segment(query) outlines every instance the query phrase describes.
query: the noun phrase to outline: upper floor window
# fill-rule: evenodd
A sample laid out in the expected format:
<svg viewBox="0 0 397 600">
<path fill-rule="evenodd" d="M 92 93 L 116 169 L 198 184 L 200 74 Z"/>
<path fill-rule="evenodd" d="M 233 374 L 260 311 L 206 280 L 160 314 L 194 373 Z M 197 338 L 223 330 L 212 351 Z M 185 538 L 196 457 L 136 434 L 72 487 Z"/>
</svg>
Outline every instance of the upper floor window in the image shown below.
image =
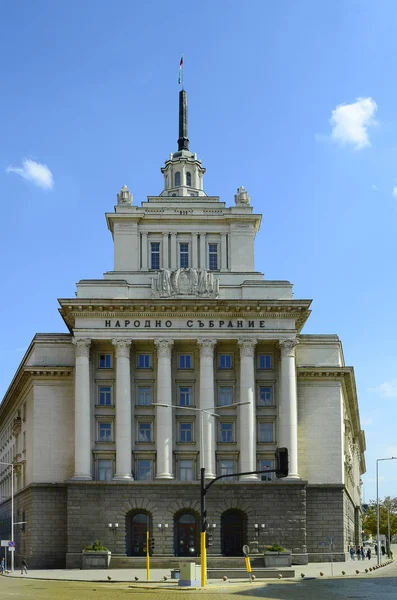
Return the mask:
<svg viewBox="0 0 397 600">
<path fill-rule="evenodd" d="M 159 270 L 160 268 L 160 242 L 151 242 L 150 246 L 151 250 L 150 256 L 151 262 L 151 269 L 155 270 Z"/>
<path fill-rule="evenodd" d="M 179 480 L 182 481 L 192 481 L 194 478 L 194 464 L 193 460 L 189 459 L 181 459 L 183 460 L 179 460 Z"/>
<path fill-rule="evenodd" d="M 190 172 L 186 172 L 186 184 L 187 186 L 191 186 L 191 174 Z"/>
<path fill-rule="evenodd" d="M 138 405 L 141 406 L 147 406 L 151 404 L 151 387 L 147 386 L 138 387 Z"/>
<path fill-rule="evenodd" d="M 219 434 L 219 442 L 224 443 L 231 443 L 234 441 L 233 428 L 233 423 L 220 423 Z"/>
<path fill-rule="evenodd" d="M 219 460 L 218 467 L 219 475 L 230 475 L 234 473 L 234 460 L 230 459 L 222 459 L 224 460 Z"/>
<path fill-rule="evenodd" d="M 149 459 L 139 459 L 137 462 L 137 479 L 140 480 L 152 480 L 153 478 L 153 461 Z"/>
<path fill-rule="evenodd" d="M 138 441 L 141 442 L 151 442 L 152 440 L 152 427 L 151 423 L 147 423 L 143 422 L 144 423 L 138 423 Z"/>
<path fill-rule="evenodd" d="M 273 433 L 274 429 L 273 424 L 272 422 L 259 422 L 258 427 L 258 442 L 263 443 L 270 443 L 274 441 L 274 437 Z"/>
<path fill-rule="evenodd" d="M 112 427 L 111 423 L 100 422 L 99 424 L 98 422 L 98 441 L 104 442 L 108 442 L 112 441 Z"/>
<path fill-rule="evenodd" d="M 101 369 L 110 369 L 111 367 L 111 361 L 112 355 L 110 354 L 99 354 L 99 358 L 98 367 Z"/>
<path fill-rule="evenodd" d="M 175 187 L 179 187 L 181 184 L 181 175 L 179 171 L 178 170 L 175 174 Z"/>
<path fill-rule="evenodd" d="M 181 369 L 191 369 L 192 367 L 192 355 L 190 354 L 180 354 L 178 358 L 178 368 Z"/>
<path fill-rule="evenodd" d="M 274 469 L 274 460 L 272 459 L 260 459 L 258 462 L 258 470 Z M 271 481 L 273 478 L 273 473 L 261 473 L 260 477 L 262 481 Z"/>
<path fill-rule="evenodd" d="M 179 423 L 179 442 L 183 442 L 188 443 L 193 441 L 193 424 L 191 423 Z"/>
<path fill-rule="evenodd" d="M 191 406 L 192 404 L 192 388 L 190 387 L 180 387 L 179 390 L 179 405 L 182 406 Z"/>
<path fill-rule="evenodd" d="M 271 369 L 273 368 L 272 363 L 272 355 L 270 354 L 259 354 L 258 357 L 258 368 L 261 369 Z"/>
<path fill-rule="evenodd" d="M 189 268 L 189 244 L 187 243 L 180 243 L 179 247 L 180 249 L 180 268 Z"/>
<path fill-rule="evenodd" d="M 233 388 L 228 386 L 221 386 L 220 388 L 219 386 L 218 399 L 218 406 L 227 406 L 233 404 Z"/>
<path fill-rule="evenodd" d="M 109 386 L 99 386 L 98 391 L 98 404 L 102 406 L 107 406 L 112 405 L 112 388 Z"/>
<path fill-rule="evenodd" d="M 210 270 L 218 270 L 218 244 L 214 243 L 210 243 L 208 246 L 209 269 Z"/>
<path fill-rule="evenodd" d="M 109 481 L 112 479 L 113 475 L 113 461 L 111 460 L 102 459 L 98 459 L 97 464 L 97 477 L 99 481 Z"/>
<path fill-rule="evenodd" d="M 258 392 L 258 406 L 273 406 L 273 388 L 269 386 L 260 386 Z"/>
<path fill-rule="evenodd" d="M 222 369 L 231 369 L 232 367 L 232 355 L 230 354 L 219 354 L 219 368 Z"/>
<path fill-rule="evenodd" d="M 140 353 L 137 358 L 137 365 L 138 369 L 147 369 L 151 368 L 151 356 L 150 354 L 146 354 Z"/>
</svg>

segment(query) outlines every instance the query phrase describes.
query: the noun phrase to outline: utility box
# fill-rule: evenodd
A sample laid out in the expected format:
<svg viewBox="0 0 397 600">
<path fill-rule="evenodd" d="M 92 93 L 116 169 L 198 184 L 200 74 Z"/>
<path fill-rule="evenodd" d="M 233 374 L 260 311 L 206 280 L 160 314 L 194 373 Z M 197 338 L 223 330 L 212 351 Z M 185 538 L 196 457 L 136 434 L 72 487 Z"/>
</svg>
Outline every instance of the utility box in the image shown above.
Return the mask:
<svg viewBox="0 0 397 600">
<path fill-rule="evenodd" d="M 200 580 L 196 579 L 196 564 L 193 562 L 179 562 L 180 577 L 178 583 L 179 586 L 196 586 L 200 585 Z"/>
</svg>

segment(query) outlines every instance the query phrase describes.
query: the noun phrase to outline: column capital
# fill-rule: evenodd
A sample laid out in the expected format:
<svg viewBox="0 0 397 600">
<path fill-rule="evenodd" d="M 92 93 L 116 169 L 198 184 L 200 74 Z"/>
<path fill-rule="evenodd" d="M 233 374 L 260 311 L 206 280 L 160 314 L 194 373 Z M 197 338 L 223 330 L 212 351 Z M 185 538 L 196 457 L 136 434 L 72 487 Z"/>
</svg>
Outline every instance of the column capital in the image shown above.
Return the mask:
<svg viewBox="0 0 397 600">
<path fill-rule="evenodd" d="M 75 347 L 75 356 L 78 357 L 84 357 L 89 358 L 90 347 L 91 343 L 91 339 L 87 338 L 73 338 L 72 341 Z"/>
<path fill-rule="evenodd" d="M 214 353 L 214 348 L 218 340 L 210 338 L 212 339 L 198 339 L 197 342 L 200 348 L 200 356 L 203 357 L 213 357 Z"/>
<path fill-rule="evenodd" d="M 257 339 L 246 338 L 242 338 L 238 340 L 238 342 L 240 349 L 240 356 L 249 357 L 253 358 L 254 357 L 255 347 L 257 343 Z"/>
<path fill-rule="evenodd" d="M 227 233 L 226 232 L 222 232 L 220 233 L 221 237 L 222 238 L 223 238 L 227 236 Z"/>
<path fill-rule="evenodd" d="M 171 354 L 173 343 L 174 345 L 174 340 L 168 339 L 164 339 L 166 340 L 155 340 L 155 344 L 157 348 L 158 356 L 162 358 L 171 358 Z"/>
<path fill-rule="evenodd" d="M 281 353 L 282 357 L 290 356 L 293 357 L 295 356 L 295 349 L 299 342 L 296 338 L 292 339 L 289 339 L 279 340 L 279 344 L 281 349 Z"/>
<path fill-rule="evenodd" d="M 131 342 L 131 340 L 127 339 L 113 339 L 112 342 L 116 350 L 116 357 L 124 357 L 129 358 L 130 354 Z"/>
</svg>

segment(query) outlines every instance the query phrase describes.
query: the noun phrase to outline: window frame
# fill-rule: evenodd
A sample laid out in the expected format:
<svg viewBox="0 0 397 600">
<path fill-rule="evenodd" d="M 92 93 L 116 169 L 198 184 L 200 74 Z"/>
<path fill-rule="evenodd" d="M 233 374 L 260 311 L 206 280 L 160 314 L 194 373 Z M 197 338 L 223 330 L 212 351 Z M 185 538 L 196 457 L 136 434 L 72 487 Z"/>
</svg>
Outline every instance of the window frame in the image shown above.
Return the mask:
<svg viewBox="0 0 397 600">
<path fill-rule="evenodd" d="M 98 419 L 97 422 L 97 443 L 110 443 L 114 442 L 113 435 L 113 425 L 112 421 L 102 419 Z M 110 438 L 111 439 L 101 439 L 101 427 L 103 427 L 104 426 L 109 426 Z"/>
<path fill-rule="evenodd" d="M 258 420 L 257 425 L 257 443 L 262 444 L 274 444 L 276 443 L 275 434 L 275 421 L 273 420 Z M 272 429 L 272 440 L 261 440 L 260 437 L 260 431 L 261 425 L 271 425 Z"/>
<path fill-rule="evenodd" d="M 178 367 L 177 365 L 178 370 L 184 370 L 184 371 L 193 369 L 193 354 L 191 353 L 182 353 L 184 352 L 177 354 Z M 190 366 L 183 366 L 181 363 L 183 362 L 182 359 L 189 359 L 190 364 L 188 365 Z"/>
<path fill-rule="evenodd" d="M 137 388 L 136 405 L 136 406 L 141 407 L 150 407 L 152 403 L 152 386 L 143 384 L 141 386 L 138 382 Z M 147 403 L 141 403 L 140 400 L 140 395 L 142 390 L 148 390 L 149 394 L 149 402 Z"/>
<path fill-rule="evenodd" d="M 193 391 L 193 386 L 191 385 L 179 384 L 178 386 L 178 390 L 177 405 L 179 406 L 186 407 L 190 407 L 194 406 Z M 191 390 L 189 391 L 190 397 L 190 403 L 186 404 L 186 403 L 182 404 L 181 401 L 181 397 L 182 389 Z M 185 393 L 187 392 L 182 392 Z"/>
<path fill-rule="evenodd" d="M 177 462 L 177 467 L 178 481 L 188 482 L 195 481 L 196 479 L 196 460 L 193 458 L 179 456 Z M 191 479 L 187 478 L 182 478 L 181 476 L 182 462 L 190 462 L 191 464 L 191 472 L 192 476 Z M 188 467 L 184 467 L 185 470 Z"/>
<path fill-rule="evenodd" d="M 260 382 L 257 387 L 257 407 L 260 408 L 268 408 L 273 407 L 275 406 L 274 397 L 274 385 L 272 384 L 268 384 L 264 382 Z M 270 403 L 270 404 L 265 403 L 261 403 L 261 389 L 269 389 L 271 394 Z"/>
<path fill-rule="evenodd" d="M 270 469 L 274 469 L 275 467 L 275 457 L 259 456 L 257 462 L 257 466 L 258 470 L 262 470 L 261 463 L 262 462 L 267 461 L 271 463 L 269 467 Z M 260 476 L 260 480 L 265 482 L 274 481 L 275 477 L 274 478 L 275 473 L 270 473 L 267 475 L 262 473 L 262 474 L 258 475 Z"/>
<path fill-rule="evenodd" d="M 235 437 L 235 425 L 233 421 L 227 421 L 223 420 L 219 422 L 218 427 L 218 443 L 221 444 L 232 444 L 236 442 Z M 223 435 L 223 426 L 225 426 L 226 425 L 230 427 L 226 430 L 225 428 L 225 431 L 227 431 L 231 433 L 231 439 L 222 439 Z M 230 436 L 225 436 L 228 437 Z"/>
<path fill-rule="evenodd" d="M 181 185 L 181 173 L 180 171 L 176 171 L 174 175 L 174 187 L 180 187 Z"/>
<path fill-rule="evenodd" d="M 157 271 L 161 270 L 161 242 L 159 241 L 150 241 L 149 243 L 150 255 L 150 270 Z M 158 247 L 158 252 L 157 250 L 155 251 L 153 247 L 155 245 L 159 246 Z M 158 264 L 158 267 L 153 265 Z M 154 260 L 156 257 L 156 261 Z"/>
<path fill-rule="evenodd" d="M 152 353 L 148 352 L 137 352 L 136 364 L 136 368 L 140 370 L 145 370 L 152 369 Z M 149 366 L 140 366 L 140 361 L 141 357 L 148 357 L 148 360 Z"/>
<path fill-rule="evenodd" d="M 154 442 L 154 433 L 153 420 L 139 419 L 137 420 L 136 431 L 136 444 L 153 444 Z M 150 435 L 150 439 L 140 439 L 140 427 L 144 425 L 149 427 Z"/>
<path fill-rule="evenodd" d="M 219 269 L 219 244 L 216 242 L 208 242 L 207 252 L 208 268 L 209 271 L 218 271 Z M 216 267 L 211 266 L 211 263 L 214 258 L 215 256 L 216 262 Z M 216 247 L 216 251 L 212 250 L 211 251 L 211 247 Z"/>
<path fill-rule="evenodd" d="M 186 186 L 191 187 L 192 185 L 192 173 L 190 171 L 186 171 Z"/>
<path fill-rule="evenodd" d="M 95 405 L 102 407 L 109 407 L 114 406 L 113 401 L 113 386 L 110 384 L 104 384 L 102 381 L 101 383 L 97 383 L 97 404 Z M 101 394 L 109 394 L 110 396 L 110 403 L 104 402 L 106 403 L 101 403 Z M 109 389 L 109 392 L 101 392 L 101 388 L 104 388 Z"/>
<path fill-rule="evenodd" d="M 136 466 L 135 473 L 137 482 L 138 481 L 153 481 L 154 477 L 154 461 L 152 457 L 142 457 L 142 456 L 136 458 Z M 150 478 L 146 477 L 143 478 L 139 477 L 140 463 L 144 461 L 148 461 L 150 464 L 150 472 L 151 476 Z"/>
<path fill-rule="evenodd" d="M 274 358 L 272 353 L 264 352 L 259 352 L 257 356 L 257 369 L 261 371 L 266 371 L 273 370 L 274 368 Z M 264 360 L 264 366 L 261 366 L 261 361 L 262 357 Z M 269 365 L 271 366 L 266 366 L 267 358 L 269 359 Z"/>
<path fill-rule="evenodd" d="M 232 370 L 233 368 L 233 353 L 218 353 L 218 369 L 223 371 L 228 370 Z M 225 358 L 230 357 L 230 366 L 222 366 L 222 359 L 227 359 Z"/>
<path fill-rule="evenodd" d="M 226 385 L 222 384 L 218 384 L 217 406 L 217 408 L 225 408 L 232 405 L 234 402 L 234 386 L 232 385 Z M 230 390 L 230 396 L 231 402 L 226 404 L 222 404 L 221 402 L 222 390 Z"/>
<path fill-rule="evenodd" d="M 188 269 L 190 266 L 190 246 L 189 242 L 179 242 L 179 267 L 184 269 Z M 187 247 L 187 248 L 186 252 L 182 252 L 182 246 Z M 183 262 L 182 258 L 188 260 L 184 261 Z M 182 264 L 184 262 L 187 264 Z"/>
<path fill-rule="evenodd" d="M 194 424 L 193 420 L 179 419 L 177 421 L 177 443 L 182 444 L 193 444 L 195 443 L 194 434 Z M 190 434 L 191 440 L 181 439 L 181 427 L 187 425 L 191 426 L 190 427 Z"/>
<path fill-rule="evenodd" d="M 113 354 L 110 352 L 98 352 L 98 355 L 97 368 L 101 370 L 105 370 L 112 369 L 113 367 Z M 101 356 L 105 357 L 105 366 L 101 366 Z M 107 367 L 106 363 L 108 362 L 110 363 Z M 109 358 L 109 361 L 107 361 L 107 358 Z"/>
<path fill-rule="evenodd" d="M 105 482 L 110 481 L 114 478 L 115 472 L 115 460 L 113 456 L 112 457 L 106 456 L 97 456 L 95 460 L 95 469 L 96 481 L 103 481 Z M 100 469 L 100 463 L 102 463 L 103 462 L 107 462 L 111 463 L 110 468 L 111 476 L 110 478 L 106 478 L 106 477 L 102 479 L 99 477 Z"/>
</svg>

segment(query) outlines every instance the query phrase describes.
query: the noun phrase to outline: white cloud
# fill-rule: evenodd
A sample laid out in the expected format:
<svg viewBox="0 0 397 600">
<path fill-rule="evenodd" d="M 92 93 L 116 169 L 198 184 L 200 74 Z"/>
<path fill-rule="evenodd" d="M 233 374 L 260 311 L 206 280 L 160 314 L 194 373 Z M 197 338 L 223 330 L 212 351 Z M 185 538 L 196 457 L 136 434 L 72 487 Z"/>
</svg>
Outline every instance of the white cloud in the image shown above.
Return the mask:
<svg viewBox="0 0 397 600">
<path fill-rule="evenodd" d="M 46 189 L 52 189 L 54 185 L 53 175 L 47 165 L 36 162 L 30 159 L 24 159 L 21 167 L 15 167 L 9 166 L 6 170 L 7 173 L 15 173 L 39 187 Z"/>
<path fill-rule="evenodd" d="M 377 109 L 377 104 L 371 97 L 366 98 L 358 98 L 357 101 L 351 104 L 343 104 L 339 105 L 332 111 L 332 115 L 330 121 L 332 128 L 331 139 L 342 144 L 352 144 L 356 150 L 362 149 L 370 145 L 368 133 L 368 127 L 376 123 L 374 116 Z"/>
<path fill-rule="evenodd" d="M 374 392 L 380 396 L 386 398 L 397 398 L 397 379 L 392 379 L 394 380 L 387 381 L 374 388 L 369 389 L 370 392 Z"/>
<path fill-rule="evenodd" d="M 378 187 L 374 184 L 372 184 L 372 190 L 377 191 L 378 189 Z"/>
<path fill-rule="evenodd" d="M 393 197 L 397 198 L 397 182 L 396 184 L 393 188 L 392 195 Z"/>
</svg>

